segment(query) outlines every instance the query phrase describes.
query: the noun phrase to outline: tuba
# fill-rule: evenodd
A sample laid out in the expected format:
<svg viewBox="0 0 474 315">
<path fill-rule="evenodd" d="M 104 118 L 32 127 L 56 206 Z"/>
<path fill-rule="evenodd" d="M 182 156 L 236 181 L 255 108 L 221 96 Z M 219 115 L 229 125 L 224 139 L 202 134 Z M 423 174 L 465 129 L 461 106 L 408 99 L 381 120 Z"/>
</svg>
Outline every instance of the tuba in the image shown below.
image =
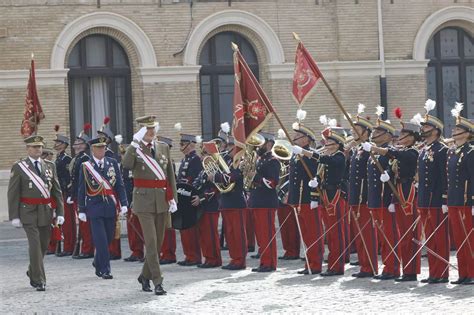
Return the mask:
<svg viewBox="0 0 474 315">
<path fill-rule="evenodd" d="M 221 155 L 218 151 L 216 144 L 212 142 L 203 143 L 203 151 L 206 151 L 208 155 L 207 155 L 202 159 L 202 163 L 204 171 L 209 177 L 214 177 L 216 173 L 227 174 L 231 173 L 229 167 Z M 217 189 L 222 193 L 226 193 L 231 191 L 234 187 L 235 183 L 226 184 L 222 183 L 214 183 Z"/>
<path fill-rule="evenodd" d="M 287 161 L 291 159 L 292 155 L 292 147 L 289 141 L 280 139 L 276 140 L 271 150 L 273 156 L 279 160 L 282 161 Z"/>
<path fill-rule="evenodd" d="M 246 147 L 244 155 L 239 167 L 243 174 L 244 188 L 247 192 L 248 191 L 253 188 L 253 180 L 255 176 L 256 172 L 256 164 L 258 156 L 256 150 L 260 146 L 264 144 L 266 140 L 262 135 L 256 133 L 249 138 L 246 142 Z"/>
</svg>

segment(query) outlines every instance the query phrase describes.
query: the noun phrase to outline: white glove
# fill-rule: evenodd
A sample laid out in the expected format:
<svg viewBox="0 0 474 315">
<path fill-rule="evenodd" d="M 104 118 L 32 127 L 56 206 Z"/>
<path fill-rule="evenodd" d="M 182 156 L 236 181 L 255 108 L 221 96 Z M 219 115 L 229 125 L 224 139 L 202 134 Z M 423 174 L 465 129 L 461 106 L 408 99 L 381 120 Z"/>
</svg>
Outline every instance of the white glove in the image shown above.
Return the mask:
<svg viewBox="0 0 474 315">
<path fill-rule="evenodd" d="M 135 148 L 139 148 L 139 144 L 137 142 L 133 141 L 132 141 L 130 145 Z"/>
<path fill-rule="evenodd" d="M 176 202 L 173 198 L 172 200 L 169 201 L 169 212 L 172 213 L 176 212 L 178 210 Z"/>
<path fill-rule="evenodd" d="M 381 173 L 380 179 L 383 183 L 384 181 L 384 183 L 389 181 L 390 179 L 390 177 L 388 173 L 387 172 L 386 170 L 382 175 Z"/>
<path fill-rule="evenodd" d="M 78 216 L 79 220 L 83 222 L 86 222 L 87 221 L 87 217 L 85 213 L 81 212 L 80 212 Z"/>
<path fill-rule="evenodd" d="M 53 211 L 53 218 L 56 218 L 57 214 L 56 216 L 56 211 Z"/>
<path fill-rule="evenodd" d="M 22 226 L 21 222 L 19 218 L 16 218 L 12 220 L 12 225 L 17 228 L 21 228 Z"/>
<path fill-rule="evenodd" d="M 57 225 L 63 225 L 65 220 L 63 216 L 57 216 L 57 217 L 56 221 Z"/>
<path fill-rule="evenodd" d="M 317 201 L 311 201 L 310 204 L 310 209 L 314 209 L 318 207 L 318 205 L 319 205 Z"/>
<path fill-rule="evenodd" d="M 372 146 L 373 145 L 368 142 L 364 142 L 363 144 L 362 142 L 362 147 L 364 151 L 369 152 L 371 151 Z"/>
<path fill-rule="evenodd" d="M 395 213 L 395 206 L 392 202 L 388 207 L 388 211 L 391 213 Z"/>
<path fill-rule="evenodd" d="M 474 206 L 473 206 L 471 211 L 472 215 L 473 217 L 474 215 Z"/>
<path fill-rule="evenodd" d="M 308 182 L 308 186 L 311 188 L 317 188 L 319 183 L 318 182 L 317 178 L 315 176 L 313 179 Z"/>
<path fill-rule="evenodd" d="M 448 206 L 446 205 L 442 205 L 442 213 L 444 214 L 448 213 Z"/>
<path fill-rule="evenodd" d="M 415 186 L 416 190 L 417 188 L 418 190 L 419 184 L 417 181 L 414 186 Z"/>
<path fill-rule="evenodd" d="M 124 216 L 125 215 L 127 214 L 128 210 L 127 206 L 121 206 L 120 211 L 120 215 Z"/>
<path fill-rule="evenodd" d="M 142 127 L 139 131 L 134 134 L 133 139 L 137 141 L 138 142 L 140 142 L 143 138 L 145 135 L 147 131 L 147 128 L 146 127 Z"/>
<path fill-rule="evenodd" d="M 70 195 L 67 199 L 66 203 L 69 204 L 73 204 L 73 202 L 71 197 Z"/>
<path fill-rule="evenodd" d="M 293 145 L 292 148 L 293 153 L 298 155 L 302 153 L 303 151 L 303 150 L 300 146 L 296 145 Z"/>
</svg>

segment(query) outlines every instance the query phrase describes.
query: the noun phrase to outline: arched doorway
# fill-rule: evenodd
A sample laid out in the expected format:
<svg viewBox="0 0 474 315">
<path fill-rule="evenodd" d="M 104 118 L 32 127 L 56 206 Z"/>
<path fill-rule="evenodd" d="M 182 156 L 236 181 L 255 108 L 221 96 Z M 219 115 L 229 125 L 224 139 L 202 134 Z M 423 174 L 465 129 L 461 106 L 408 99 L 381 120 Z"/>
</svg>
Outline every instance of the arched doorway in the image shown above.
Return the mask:
<svg viewBox="0 0 474 315">
<path fill-rule="evenodd" d="M 450 136 L 454 121 L 451 116 L 451 110 L 456 102 L 464 102 L 464 108 L 462 115 L 469 118 L 474 118 L 474 40 L 472 36 L 461 28 L 455 27 L 446 27 L 437 32 L 431 39 L 428 44 L 426 52 L 426 58 L 430 60 L 428 64 L 427 75 L 427 97 L 437 101 L 438 116 L 444 121 L 445 127 L 445 135 Z"/>
<path fill-rule="evenodd" d="M 231 42 L 236 43 L 252 71 L 258 80 L 259 70 L 257 56 L 253 48 L 247 39 L 238 33 L 234 32 L 221 32 L 210 38 L 205 44 L 201 51 L 199 62 L 201 66 L 200 73 L 200 84 L 202 119 L 202 134 L 204 139 L 210 139 L 216 136 L 220 128 L 220 123 L 227 122 L 232 123 L 233 117 L 234 67 L 233 69 L 233 51 L 231 47 Z"/>
</svg>

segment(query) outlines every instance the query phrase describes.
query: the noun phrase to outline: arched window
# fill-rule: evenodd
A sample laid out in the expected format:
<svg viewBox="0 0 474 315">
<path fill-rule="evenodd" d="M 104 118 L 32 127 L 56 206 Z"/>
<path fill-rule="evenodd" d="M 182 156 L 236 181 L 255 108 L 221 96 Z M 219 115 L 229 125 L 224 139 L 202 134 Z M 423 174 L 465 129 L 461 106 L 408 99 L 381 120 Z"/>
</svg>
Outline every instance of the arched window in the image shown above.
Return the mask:
<svg viewBox="0 0 474 315">
<path fill-rule="evenodd" d="M 462 115 L 469 118 L 474 118 L 474 38 L 462 29 L 455 27 L 448 27 L 441 30 L 435 34 L 428 44 L 426 54 L 426 58 L 430 60 L 428 64 L 427 75 L 427 97 L 437 101 L 438 115 L 444 122 L 445 126 L 445 135 L 450 136 L 454 121 L 451 117 L 451 110 L 456 102 L 464 102 L 464 108 Z"/>
<path fill-rule="evenodd" d="M 85 122 L 90 122 L 93 128 L 92 132 L 93 136 L 101 126 L 106 115 L 111 118 L 109 126 L 115 135 L 122 134 L 124 141 L 130 141 L 132 130 L 132 115 L 130 69 L 128 58 L 124 50 L 117 41 L 107 35 L 90 35 L 80 40 L 74 47 L 69 55 L 68 66 L 70 116 L 71 133 L 73 137 L 81 130 Z"/>
<path fill-rule="evenodd" d="M 233 117 L 233 98 L 234 82 L 233 51 L 231 47 L 231 42 L 236 43 L 252 71 L 258 80 L 258 63 L 256 54 L 250 43 L 240 34 L 233 32 L 221 32 L 209 39 L 204 46 L 201 52 L 199 62 L 201 66 L 200 75 L 200 83 L 202 114 L 202 134 L 204 139 L 209 139 L 216 136 L 220 128 L 220 123 L 227 122 L 232 123 Z"/>
</svg>

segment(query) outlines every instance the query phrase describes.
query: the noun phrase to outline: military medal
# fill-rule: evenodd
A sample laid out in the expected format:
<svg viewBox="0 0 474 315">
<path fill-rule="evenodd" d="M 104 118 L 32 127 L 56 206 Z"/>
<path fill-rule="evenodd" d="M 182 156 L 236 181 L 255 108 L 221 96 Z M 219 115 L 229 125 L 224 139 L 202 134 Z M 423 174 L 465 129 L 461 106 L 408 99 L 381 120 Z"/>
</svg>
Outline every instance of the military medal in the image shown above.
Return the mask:
<svg viewBox="0 0 474 315">
<path fill-rule="evenodd" d="M 29 185 L 29 189 L 32 189 L 32 183 L 30 180 L 28 187 Z"/>
</svg>

